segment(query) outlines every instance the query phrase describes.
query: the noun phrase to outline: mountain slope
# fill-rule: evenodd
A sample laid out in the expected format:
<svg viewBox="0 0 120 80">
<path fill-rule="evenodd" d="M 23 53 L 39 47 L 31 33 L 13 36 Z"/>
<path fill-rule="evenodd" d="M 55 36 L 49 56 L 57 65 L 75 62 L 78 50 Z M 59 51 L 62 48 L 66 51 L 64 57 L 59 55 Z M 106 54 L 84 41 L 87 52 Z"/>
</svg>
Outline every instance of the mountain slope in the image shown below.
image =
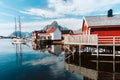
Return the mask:
<svg viewBox="0 0 120 80">
<path fill-rule="evenodd" d="M 43 30 L 47 30 L 53 28 L 57 28 L 61 30 L 68 30 L 68 28 L 60 26 L 57 22 L 58 21 L 56 21 L 52 22 L 50 25 L 46 25 L 43 29 Z"/>
<path fill-rule="evenodd" d="M 21 37 L 31 37 L 32 35 L 31 34 L 33 33 L 25 32 L 21 32 Z M 18 38 L 19 36 L 20 38 L 20 31 L 16 31 L 18 32 L 12 32 L 14 33 L 10 34 L 10 37 L 15 37 L 17 33 Z"/>
</svg>

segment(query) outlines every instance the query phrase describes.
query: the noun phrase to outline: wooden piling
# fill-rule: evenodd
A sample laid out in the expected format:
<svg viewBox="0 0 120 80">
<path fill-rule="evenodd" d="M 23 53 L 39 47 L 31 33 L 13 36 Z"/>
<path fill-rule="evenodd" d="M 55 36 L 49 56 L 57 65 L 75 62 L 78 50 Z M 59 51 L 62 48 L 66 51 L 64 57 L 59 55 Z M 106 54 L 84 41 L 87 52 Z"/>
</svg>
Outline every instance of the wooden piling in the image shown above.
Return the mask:
<svg viewBox="0 0 120 80">
<path fill-rule="evenodd" d="M 115 60 L 116 53 L 115 52 L 115 45 L 113 45 L 113 60 Z"/>
</svg>

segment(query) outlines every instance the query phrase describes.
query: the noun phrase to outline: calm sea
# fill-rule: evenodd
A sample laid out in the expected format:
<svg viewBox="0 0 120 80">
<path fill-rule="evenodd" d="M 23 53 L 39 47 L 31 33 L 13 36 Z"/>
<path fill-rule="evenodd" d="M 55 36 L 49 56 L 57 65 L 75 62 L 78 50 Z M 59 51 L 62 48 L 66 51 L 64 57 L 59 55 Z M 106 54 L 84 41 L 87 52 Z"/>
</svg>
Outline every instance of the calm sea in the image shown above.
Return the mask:
<svg viewBox="0 0 120 80">
<path fill-rule="evenodd" d="M 64 64 L 64 54 L 60 54 L 56 56 L 56 55 L 51 54 L 46 51 L 34 50 L 33 49 L 31 45 L 31 43 L 27 43 L 27 45 L 19 44 L 12 44 L 10 39 L 0 39 L 0 80 L 82 80 L 82 76 L 75 74 L 72 73 L 66 70 L 65 71 Z"/>
</svg>

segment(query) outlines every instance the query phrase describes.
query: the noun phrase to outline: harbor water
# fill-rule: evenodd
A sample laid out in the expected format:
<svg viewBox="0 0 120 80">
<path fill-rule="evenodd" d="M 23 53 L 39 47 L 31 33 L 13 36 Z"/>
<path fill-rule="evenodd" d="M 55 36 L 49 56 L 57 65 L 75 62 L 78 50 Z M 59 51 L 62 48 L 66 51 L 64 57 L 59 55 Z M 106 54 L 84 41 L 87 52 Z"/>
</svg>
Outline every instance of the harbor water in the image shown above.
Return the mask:
<svg viewBox="0 0 120 80">
<path fill-rule="evenodd" d="M 62 45 L 40 45 L 35 43 L 31 43 L 29 42 L 25 44 L 13 44 L 10 39 L 0 39 L 0 80 L 120 80 L 120 57 L 119 59 L 120 56 L 116 56 L 116 61 L 115 59 L 114 61 L 112 56 L 99 56 L 99 58 L 96 56 L 86 52 L 87 53 L 78 52 L 77 50 L 79 49 L 73 49 L 73 53 L 72 51 L 71 53 L 72 49 L 68 50 L 64 49 L 64 46 Z"/>
<path fill-rule="evenodd" d="M 83 79 L 81 75 L 78 75 L 68 71 L 64 68 L 64 55 L 61 51 L 62 54 L 56 55 L 49 53 L 51 51 L 44 50 L 46 49 L 40 50 L 33 50 L 33 48 L 30 42 L 26 44 L 12 44 L 10 39 L 0 39 L 0 80 L 81 80 Z"/>
</svg>

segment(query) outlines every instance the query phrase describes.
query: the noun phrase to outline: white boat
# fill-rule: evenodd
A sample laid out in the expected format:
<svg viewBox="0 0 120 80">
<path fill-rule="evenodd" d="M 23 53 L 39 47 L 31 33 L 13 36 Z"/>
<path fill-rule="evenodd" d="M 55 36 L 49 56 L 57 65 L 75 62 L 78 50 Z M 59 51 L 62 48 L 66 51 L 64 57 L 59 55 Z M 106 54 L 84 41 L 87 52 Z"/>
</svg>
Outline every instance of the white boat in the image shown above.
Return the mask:
<svg viewBox="0 0 120 80">
<path fill-rule="evenodd" d="M 20 16 L 19 17 L 19 29 L 20 33 L 18 34 L 20 34 L 18 38 L 18 36 L 16 31 L 17 31 L 16 18 L 15 19 L 15 33 L 16 35 L 15 36 L 17 37 L 12 38 L 12 42 L 13 44 L 16 43 L 24 43 L 25 44 L 26 43 L 26 39 L 22 38 L 21 35 L 21 27 Z"/>
<path fill-rule="evenodd" d="M 12 41 L 12 43 L 26 43 L 26 40 L 22 38 L 13 38 Z"/>
</svg>

